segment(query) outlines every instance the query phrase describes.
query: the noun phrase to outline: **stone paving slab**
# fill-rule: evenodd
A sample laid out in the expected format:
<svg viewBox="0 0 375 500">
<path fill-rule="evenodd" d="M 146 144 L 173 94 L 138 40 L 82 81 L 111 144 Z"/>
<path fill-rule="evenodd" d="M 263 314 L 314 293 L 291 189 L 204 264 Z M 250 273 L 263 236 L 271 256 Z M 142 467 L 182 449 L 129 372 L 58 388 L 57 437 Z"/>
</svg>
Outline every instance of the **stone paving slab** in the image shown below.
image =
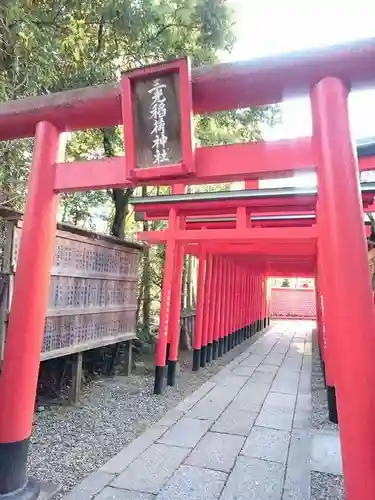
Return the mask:
<svg viewBox="0 0 375 500">
<path fill-rule="evenodd" d="M 155 495 L 146 493 L 136 492 L 138 491 L 121 490 L 116 488 L 110 487 L 106 487 L 99 495 L 95 497 L 98 500 L 155 500 Z"/>
<path fill-rule="evenodd" d="M 292 427 L 294 414 L 293 410 L 277 409 L 278 408 L 270 409 L 265 408 L 261 410 L 261 411 L 255 423 L 257 426 L 266 427 L 273 429 L 291 431 Z"/>
<path fill-rule="evenodd" d="M 243 387 L 243 386 L 247 381 L 246 377 L 242 376 L 238 376 L 234 374 L 229 371 L 226 375 L 218 377 L 216 382 L 218 386 L 230 387 L 234 387 L 240 389 Z"/>
<path fill-rule="evenodd" d="M 166 432 L 157 442 L 167 445 L 177 446 L 189 448 L 194 448 L 212 425 L 211 420 L 203 420 L 186 417 L 183 417 Z"/>
<path fill-rule="evenodd" d="M 253 384 L 246 384 L 237 395 L 234 399 L 231 405 L 231 409 L 234 409 L 243 411 L 258 412 L 261 408 L 269 390 L 270 384 L 259 384 L 255 383 Z"/>
<path fill-rule="evenodd" d="M 214 424 L 211 430 L 215 432 L 219 432 L 229 434 L 248 436 L 252 427 L 253 426 L 258 414 L 257 412 L 243 411 L 238 410 L 231 408 L 227 408 L 219 418 Z"/>
<path fill-rule="evenodd" d="M 311 438 L 310 433 L 298 430 L 292 430 L 288 459 L 284 488 L 284 492 L 282 500 L 310 500 L 310 485 L 311 481 L 310 474 L 310 456 Z"/>
<path fill-rule="evenodd" d="M 229 478 L 220 500 L 280 500 L 282 495 L 285 465 L 242 456 L 239 457 L 233 470 Z"/>
<path fill-rule="evenodd" d="M 234 465 L 235 461 L 243 446 L 245 441 L 245 437 L 234 435 L 224 434 L 213 432 L 208 432 L 185 461 L 186 464 L 224 472 L 230 472 Z"/>
<path fill-rule="evenodd" d="M 167 481 L 181 464 L 191 450 L 186 448 L 174 446 L 168 446 L 161 444 L 154 444 L 149 448 L 125 469 L 111 484 L 113 487 L 149 493 L 158 493 Z"/>
<path fill-rule="evenodd" d="M 99 471 L 112 474 L 119 474 L 135 459 L 167 431 L 166 427 L 155 425 L 133 441 L 104 465 Z"/>
<path fill-rule="evenodd" d="M 287 460 L 290 440 L 290 433 L 286 431 L 254 426 L 251 431 L 249 436 L 241 453 L 246 456 L 279 463 L 286 464 Z"/>
<path fill-rule="evenodd" d="M 67 500 L 90 500 L 115 478 L 115 476 L 111 474 L 98 470 L 91 474 L 83 481 L 71 492 L 64 498 Z"/>
<path fill-rule="evenodd" d="M 160 493 L 155 500 L 217 500 L 219 497 L 224 486 L 227 477 L 226 473 L 183 465 L 180 467 Z"/>
<path fill-rule="evenodd" d="M 311 448 L 311 470 L 318 472 L 323 472 L 335 474 L 342 474 L 342 470 L 341 453 L 339 436 L 335 433 L 321 432 L 313 432 Z"/>
<path fill-rule="evenodd" d="M 312 402 L 311 397 L 311 322 L 278 322 L 216 375 L 164 416 L 161 420 L 73 490 L 65 499 L 72 500 L 253 500 L 311 500 L 310 475 L 322 473 L 341 473 L 341 458 L 338 434 L 313 431 L 311 427 Z"/>
<path fill-rule="evenodd" d="M 240 388 L 236 387 L 226 387 L 216 386 L 207 394 L 188 412 L 188 416 L 192 418 L 214 420 L 218 418 L 228 405 L 235 397 Z"/>
</svg>

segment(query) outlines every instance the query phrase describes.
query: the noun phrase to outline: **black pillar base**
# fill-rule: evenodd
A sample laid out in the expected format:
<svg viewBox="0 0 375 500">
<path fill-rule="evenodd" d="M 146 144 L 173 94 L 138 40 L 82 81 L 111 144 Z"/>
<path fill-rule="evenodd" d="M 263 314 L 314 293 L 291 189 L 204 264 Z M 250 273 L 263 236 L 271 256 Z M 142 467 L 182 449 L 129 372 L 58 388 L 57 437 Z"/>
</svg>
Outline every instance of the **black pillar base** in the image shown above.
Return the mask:
<svg viewBox="0 0 375 500">
<path fill-rule="evenodd" d="M 36 500 L 40 492 L 40 488 L 37 482 L 32 479 L 27 479 L 26 471 L 29 442 L 29 438 L 22 441 L 9 443 L 0 443 L 0 499 L 13 500 Z"/>
<path fill-rule="evenodd" d="M 218 353 L 218 357 L 222 357 L 223 356 L 224 344 L 224 338 L 220 338 L 219 341 Z"/>
<path fill-rule="evenodd" d="M 327 386 L 327 394 L 328 412 L 328 416 L 329 420 L 333 423 L 338 424 L 338 418 L 337 407 L 336 398 L 335 387 L 333 386 Z"/>
<path fill-rule="evenodd" d="M 237 333 L 233 332 L 227 335 L 228 342 L 228 351 L 229 351 L 235 347 L 236 343 L 236 334 Z"/>
<path fill-rule="evenodd" d="M 165 367 L 157 366 L 155 368 L 155 375 L 154 390 L 154 394 L 163 394 L 165 386 Z"/>
<path fill-rule="evenodd" d="M 208 346 L 202 346 L 201 348 L 200 365 L 202 368 L 206 366 L 206 359 L 207 353 L 206 355 L 207 347 Z"/>
<path fill-rule="evenodd" d="M 223 354 L 226 354 L 228 351 L 229 345 L 228 336 L 224 336 L 223 339 Z"/>
<path fill-rule="evenodd" d="M 174 386 L 176 382 L 176 373 L 177 361 L 168 360 L 167 381 L 167 385 L 170 386 Z"/>
<path fill-rule="evenodd" d="M 215 340 L 213 340 L 212 349 L 212 359 L 217 361 L 218 357 L 219 341 Z"/>
<path fill-rule="evenodd" d="M 168 365 L 169 356 L 170 350 L 170 345 L 168 342 L 166 349 L 166 357 L 165 364 Z"/>
<path fill-rule="evenodd" d="M 193 354 L 193 363 L 192 370 L 194 371 L 198 371 L 200 367 L 201 349 L 194 349 Z"/>
<path fill-rule="evenodd" d="M 206 359 L 207 363 L 210 363 L 212 360 L 212 343 L 210 343 L 207 345 L 206 354 Z"/>
<path fill-rule="evenodd" d="M 3 495 L 0 492 L 0 499 L 9 500 L 37 500 L 40 495 L 40 487 L 36 480 L 28 479 L 26 485 L 21 489 L 16 490 L 12 493 L 10 493 Z"/>
</svg>

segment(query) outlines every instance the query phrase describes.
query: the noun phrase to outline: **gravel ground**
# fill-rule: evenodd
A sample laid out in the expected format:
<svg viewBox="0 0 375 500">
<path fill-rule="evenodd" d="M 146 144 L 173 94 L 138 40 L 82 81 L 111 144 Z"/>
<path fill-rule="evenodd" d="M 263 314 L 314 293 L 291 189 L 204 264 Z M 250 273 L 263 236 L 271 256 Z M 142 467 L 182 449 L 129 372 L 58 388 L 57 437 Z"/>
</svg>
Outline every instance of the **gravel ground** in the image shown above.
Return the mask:
<svg viewBox="0 0 375 500">
<path fill-rule="evenodd" d="M 315 335 L 313 335 L 312 362 L 312 402 L 313 406 L 312 419 L 312 427 L 316 429 L 332 431 L 338 432 L 338 425 L 328 421 L 328 411 L 322 371 L 319 356 L 319 351 Z M 345 496 L 343 480 L 343 476 L 326 473 L 311 472 L 311 500 L 345 500 Z"/>
<path fill-rule="evenodd" d="M 343 481 L 342 476 L 332 474 L 316 472 L 311 472 L 311 500 L 345 500 L 345 495 Z"/>
<path fill-rule="evenodd" d="M 119 376 L 95 380 L 83 392 L 79 406 L 75 407 L 54 405 L 46 407 L 44 411 L 36 414 L 29 459 L 29 474 L 41 480 L 62 484 L 63 490 L 55 499 L 61 498 L 88 475 L 101 466 L 166 413 L 167 410 L 175 406 L 249 346 L 251 342 L 247 341 L 231 351 L 219 360 L 196 373 L 191 372 L 191 353 L 185 353 L 181 362 L 181 374 L 178 380 L 178 387 L 168 388 L 162 396 L 153 396 L 153 373 L 135 374 L 129 377 Z"/>
</svg>

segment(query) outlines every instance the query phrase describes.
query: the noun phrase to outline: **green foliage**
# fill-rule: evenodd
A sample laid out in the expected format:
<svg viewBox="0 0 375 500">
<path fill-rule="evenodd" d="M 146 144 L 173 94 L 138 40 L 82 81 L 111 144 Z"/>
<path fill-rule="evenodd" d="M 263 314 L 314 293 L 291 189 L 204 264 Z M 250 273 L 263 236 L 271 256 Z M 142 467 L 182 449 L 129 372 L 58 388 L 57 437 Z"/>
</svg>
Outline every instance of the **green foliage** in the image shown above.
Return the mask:
<svg viewBox="0 0 375 500">
<path fill-rule="evenodd" d="M 118 78 L 121 72 L 137 66 L 189 54 L 195 65 L 214 61 L 219 51 L 230 50 L 234 40 L 232 30 L 232 14 L 228 0 L 155 0 L 3 0 L 0 10 L 0 100 L 6 100 L 102 83 Z M 69 160 L 94 158 L 104 155 L 121 154 L 123 150 L 121 129 L 117 128 L 110 135 L 110 148 L 105 147 L 106 143 L 103 131 L 88 131 L 70 134 L 67 155 Z M 26 189 L 25 181 L 30 161 L 32 141 L 22 142 L 17 141 L 14 146 L 15 154 L 9 154 L 6 145 L 0 144 L 0 158 L 7 177 L 23 184 L 18 190 L 17 207 L 22 208 Z M 97 201 L 102 202 L 103 197 L 82 195 L 82 203 L 78 202 L 77 196 L 64 197 L 64 205 L 71 203 L 71 207 L 63 207 L 63 213 L 69 214 L 69 220 L 86 221 L 82 216 L 83 206 L 89 212 Z M 5 197 L 12 205 L 12 199 L 5 188 Z M 107 199 L 112 201 L 114 195 L 107 193 Z"/>
<path fill-rule="evenodd" d="M 209 146 L 215 144 L 230 144 L 260 140 L 262 136 L 260 125 L 263 123 L 274 124 L 279 119 L 278 108 L 274 106 L 268 106 L 260 108 L 248 108 L 217 113 L 212 115 L 203 115 L 196 117 L 196 136 L 198 144 L 204 146 Z"/>
<path fill-rule="evenodd" d="M 2 0 L 0 7 L 0 101 L 25 97 L 109 82 L 118 79 L 122 72 L 138 66 L 190 54 L 194 66 L 215 62 L 221 53 L 230 51 L 234 43 L 233 26 L 233 14 L 230 0 Z M 94 218 L 101 210 L 108 219 L 103 222 L 108 231 L 121 236 L 125 230 L 127 237 L 133 237 L 138 230 L 157 230 L 165 226 L 165 222 L 137 223 L 127 203 L 132 190 L 113 190 L 61 195 L 60 220 L 87 228 L 94 228 Z M 202 145 L 224 144 L 255 140 L 261 137 L 260 123 L 272 123 L 277 117 L 276 107 L 265 108 L 237 110 L 195 117 L 197 144 Z M 33 140 L 0 143 L 0 202 L 23 211 L 27 188 L 26 183 L 32 152 Z M 109 129 L 80 131 L 68 134 L 66 161 L 85 160 L 124 154 L 121 126 Z M 163 273 L 165 252 L 163 247 L 151 247 L 145 257 L 150 266 L 144 267 L 140 289 L 142 294 L 148 290 L 150 304 L 157 312 Z M 215 191 L 230 188 L 230 184 L 190 187 L 191 190 Z M 162 194 L 168 192 L 168 188 L 161 187 L 149 190 L 148 194 Z"/>
</svg>

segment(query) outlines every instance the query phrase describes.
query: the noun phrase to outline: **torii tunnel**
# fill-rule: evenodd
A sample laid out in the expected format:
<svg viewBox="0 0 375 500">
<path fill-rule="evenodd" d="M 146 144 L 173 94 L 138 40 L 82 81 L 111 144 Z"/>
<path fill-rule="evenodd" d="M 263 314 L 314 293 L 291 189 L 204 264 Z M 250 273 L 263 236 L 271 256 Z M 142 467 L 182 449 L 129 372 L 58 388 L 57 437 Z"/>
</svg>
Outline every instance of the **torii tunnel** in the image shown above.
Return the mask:
<svg viewBox="0 0 375 500">
<path fill-rule="evenodd" d="M 348 114 L 348 92 L 375 86 L 375 38 L 356 43 L 239 63 L 228 63 L 192 69 L 185 58 L 127 72 L 118 83 L 24 99 L 0 104 L 0 141 L 35 136 L 34 152 L 0 383 L 0 498 L 37 499 L 40 486 L 26 475 L 28 448 L 31 433 L 40 355 L 49 288 L 58 201 L 61 192 L 143 185 L 172 185 L 172 195 L 131 200 L 142 217 L 168 219 L 168 229 L 139 235 L 145 241 L 167 245 L 158 340 L 156 354 L 155 393 L 163 391 L 165 368 L 168 363 L 167 383 L 173 384 L 178 350 L 178 331 L 183 254 L 192 252 L 199 260 L 197 311 L 193 366 L 194 371 L 269 324 L 268 300 L 265 283 L 268 276 L 307 276 L 316 278 L 319 342 L 324 364 L 331 415 L 334 419 L 336 397 L 347 500 L 375 500 L 375 315 L 367 252 L 364 211 L 373 211 L 375 185 L 359 183 L 359 171 L 375 169 L 375 151 L 372 144 L 353 147 Z M 311 96 L 313 137 L 194 148 L 193 115 L 269 104 L 300 96 Z M 125 156 L 66 163 L 60 145 L 62 132 L 124 124 Z M 258 179 L 288 176 L 305 171 L 317 172 L 318 189 L 258 189 Z M 234 192 L 185 194 L 187 184 L 245 181 L 246 189 Z"/>
</svg>

